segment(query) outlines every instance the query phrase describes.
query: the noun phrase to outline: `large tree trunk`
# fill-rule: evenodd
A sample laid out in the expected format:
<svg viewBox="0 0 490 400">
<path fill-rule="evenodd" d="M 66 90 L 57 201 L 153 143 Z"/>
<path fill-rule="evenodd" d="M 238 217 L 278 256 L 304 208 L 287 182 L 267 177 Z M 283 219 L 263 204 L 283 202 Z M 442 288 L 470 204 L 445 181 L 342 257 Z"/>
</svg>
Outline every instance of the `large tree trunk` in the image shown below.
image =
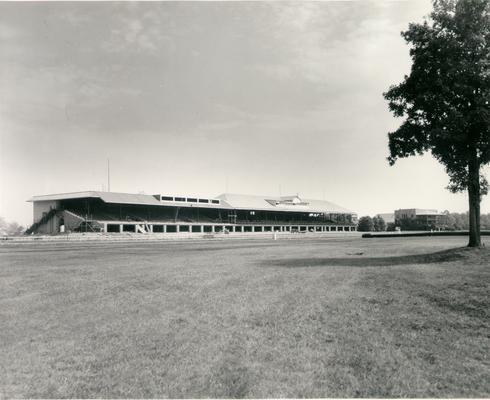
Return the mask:
<svg viewBox="0 0 490 400">
<path fill-rule="evenodd" d="M 480 193 L 480 175 L 478 157 L 477 159 L 476 149 L 469 163 L 468 189 L 469 205 L 469 240 L 468 247 L 477 247 L 481 246 L 480 227 L 480 202 L 481 198 Z"/>
</svg>

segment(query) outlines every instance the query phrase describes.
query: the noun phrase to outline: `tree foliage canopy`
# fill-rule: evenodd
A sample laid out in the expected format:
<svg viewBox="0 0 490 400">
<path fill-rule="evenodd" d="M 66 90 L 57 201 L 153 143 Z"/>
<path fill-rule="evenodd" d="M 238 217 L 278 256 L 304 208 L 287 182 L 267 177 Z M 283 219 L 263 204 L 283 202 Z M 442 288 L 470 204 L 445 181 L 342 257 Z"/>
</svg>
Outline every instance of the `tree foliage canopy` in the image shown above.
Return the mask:
<svg viewBox="0 0 490 400">
<path fill-rule="evenodd" d="M 470 178 L 470 163 L 474 162 L 478 175 L 481 171 L 480 167 L 490 163 L 490 114 L 489 110 L 490 90 L 490 0 L 434 0 L 434 8 L 429 20 L 421 24 L 412 23 L 402 35 L 411 46 L 410 53 L 413 62 L 410 75 L 405 77 L 403 82 L 390 88 L 384 95 L 388 101 L 390 109 L 396 117 L 405 117 L 404 123 L 394 132 L 389 133 L 390 164 L 394 164 L 397 159 L 430 151 L 435 158 L 444 165 L 450 179 L 449 190 L 460 191 L 468 189 Z M 481 178 L 479 194 L 486 194 L 487 183 L 483 176 L 477 175 Z"/>
<path fill-rule="evenodd" d="M 358 224 L 358 231 L 366 232 L 370 232 L 373 231 L 374 227 L 373 221 L 371 217 L 369 216 L 364 216 L 360 218 Z"/>
<path fill-rule="evenodd" d="M 384 219 L 380 216 L 374 216 L 372 219 L 373 223 L 373 227 L 374 231 L 378 232 L 382 232 L 386 230 L 386 223 Z"/>
<path fill-rule="evenodd" d="M 0 217 L 0 236 L 18 236 L 22 234 L 24 232 L 25 228 L 19 225 L 18 223 L 14 222 L 8 222 L 2 217 Z"/>
</svg>

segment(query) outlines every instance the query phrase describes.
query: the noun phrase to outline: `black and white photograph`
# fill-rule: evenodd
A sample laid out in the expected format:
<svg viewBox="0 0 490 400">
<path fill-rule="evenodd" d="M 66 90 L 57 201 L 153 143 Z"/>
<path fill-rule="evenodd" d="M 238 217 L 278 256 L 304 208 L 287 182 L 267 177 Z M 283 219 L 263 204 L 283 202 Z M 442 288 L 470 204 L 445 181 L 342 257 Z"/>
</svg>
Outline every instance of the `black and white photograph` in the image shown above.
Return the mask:
<svg viewBox="0 0 490 400">
<path fill-rule="evenodd" d="M 447 398 L 490 399 L 490 199 L 488 195 L 490 163 L 490 0 L 155 1 L 0 1 L 0 399 L 110 399 Z"/>
</svg>

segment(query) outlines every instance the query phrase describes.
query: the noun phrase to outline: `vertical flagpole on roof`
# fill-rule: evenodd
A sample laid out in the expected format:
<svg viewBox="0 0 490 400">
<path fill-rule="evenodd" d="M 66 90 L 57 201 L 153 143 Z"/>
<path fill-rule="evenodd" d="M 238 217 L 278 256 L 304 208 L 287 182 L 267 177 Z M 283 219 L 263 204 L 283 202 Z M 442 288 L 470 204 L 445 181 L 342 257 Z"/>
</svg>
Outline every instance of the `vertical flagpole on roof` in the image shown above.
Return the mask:
<svg viewBox="0 0 490 400">
<path fill-rule="evenodd" d="M 108 157 L 107 162 L 107 175 L 108 187 L 107 185 L 108 189 L 108 192 L 110 192 L 110 161 Z"/>
</svg>

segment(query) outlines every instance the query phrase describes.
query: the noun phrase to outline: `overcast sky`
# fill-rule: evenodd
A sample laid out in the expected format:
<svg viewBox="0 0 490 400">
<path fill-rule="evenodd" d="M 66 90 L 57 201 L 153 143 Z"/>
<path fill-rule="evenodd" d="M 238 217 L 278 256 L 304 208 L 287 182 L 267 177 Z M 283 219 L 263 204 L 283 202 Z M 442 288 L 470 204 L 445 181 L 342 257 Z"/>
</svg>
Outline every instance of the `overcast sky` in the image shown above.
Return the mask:
<svg viewBox="0 0 490 400">
<path fill-rule="evenodd" d="M 412 21 L 421 21 L 430 10 L 430 0 L 401 1 L 311 2 L 179 2 L 112 3 L 98 2 L 0 3 L 0 216 L 26 224 L 32 223 L 32 205 L 25 201 L 32 195 L 89 190 L 107 189 L 107 158 L 111 163 L 111 191 L 154 194 L 161 193 L 216 195 L 225 192 L 274 195 L 299 193 L 303 197 L 329 200 L 364 215 L 391 212 L 397 208 L 421 207 L 464 212 L 467 208 L 466 196 L 450 194 L 444 187 L 449 183 L 442 167 L 429 156 L 400 160 L 393 168 L 387 164 L 387 134 L 401 123 L 390 115 L 382 93 L 409 73 L 408 47 L 399 34 Z M 490 212 L 489 199 L 484 199 L 481 212 Z"/>
</svg>

